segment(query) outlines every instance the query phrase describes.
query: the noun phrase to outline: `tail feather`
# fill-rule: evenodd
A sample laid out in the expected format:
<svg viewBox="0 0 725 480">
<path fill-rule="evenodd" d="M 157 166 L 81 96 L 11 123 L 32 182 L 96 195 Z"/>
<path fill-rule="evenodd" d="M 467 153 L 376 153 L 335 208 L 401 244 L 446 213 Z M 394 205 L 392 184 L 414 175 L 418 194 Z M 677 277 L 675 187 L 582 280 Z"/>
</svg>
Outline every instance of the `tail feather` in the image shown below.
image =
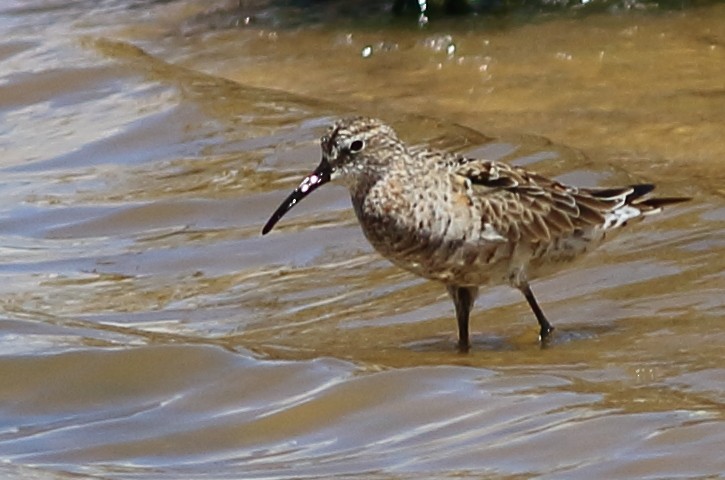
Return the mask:
<svg viewBox="0 0 725 480">
<path fill-rule="evenodd" d="M 654 214 L 661 212 L 662 207 L 691 200 L 691 198 L 685 197 L 646 198 L 656 187 L 652 184 L 636 184 L 622 189 L 612 189 L 600 190 L 594 193 L 595 196 L 614 200 L 618 197 L 615 193 L 620 190 L 620 198 L 622 202 L 605 215 L 605 220 L 603 227 L 605 230 L 617 228 L 625 225 L 631 219 Z"/>
<path fill-rule="evenodd" d="M 650 193 L 655 189 L 655 184 L 635 184 L 630 186 L 632 193 L 627 195 L 625 203 L 629 204 L 633 203 L 639 199 L 644 197 Z"/>
<path fill-rule="evenodd" d="M 643 214 L 647 215 L 648 214 L 660 212 L 664 206 L 690 201 L 692 197 L 662 197 L 660 198 L 643 199 L 642 201 L 632 204 L 643 210 Z"/>
<path fill-rule="evenodd" d="M 623 204 L 629 204 L 637 199 L 646 195 L 655 189 L 655 185 L 651 184 L 637 184 L 625 187 L 611 188 L 593 189 L 589 190 L 590 194 L 598 199 L 602 200 L 623 201 Z"/>
</svg>

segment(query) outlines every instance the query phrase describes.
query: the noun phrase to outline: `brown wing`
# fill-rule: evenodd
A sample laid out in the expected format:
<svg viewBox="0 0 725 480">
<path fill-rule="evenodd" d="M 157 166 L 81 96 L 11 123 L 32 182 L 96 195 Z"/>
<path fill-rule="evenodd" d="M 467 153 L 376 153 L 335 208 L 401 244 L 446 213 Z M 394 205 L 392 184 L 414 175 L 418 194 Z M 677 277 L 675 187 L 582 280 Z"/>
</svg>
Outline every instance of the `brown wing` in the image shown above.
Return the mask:
<svg viewBox="0 0 725 480">
<path fill-rule="evenodd" d="M 482 221 L 490 224 L 499 232 L 510 240 L 516 241 L 523 237 L 533 242 L 547 242 L 554 238 L 570 235 L 576 231 L 604 224 L 606 214 L 644 195 L 653 189 L 653 185 L 642 185 L 605 189 L 581 189 L 569 186 L 521 168 L 496 162 L 462 159 L 454 172 L 468 179 L 471 183 L 473 194 L 482 209 Z"/>
</svg>

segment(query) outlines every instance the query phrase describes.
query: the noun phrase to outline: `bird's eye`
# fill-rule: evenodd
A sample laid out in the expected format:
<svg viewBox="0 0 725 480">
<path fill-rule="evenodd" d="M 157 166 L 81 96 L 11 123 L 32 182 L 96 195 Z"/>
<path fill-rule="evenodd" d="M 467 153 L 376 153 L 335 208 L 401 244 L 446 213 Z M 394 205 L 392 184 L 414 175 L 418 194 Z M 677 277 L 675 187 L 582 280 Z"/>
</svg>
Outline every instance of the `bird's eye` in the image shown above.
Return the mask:
<svg viewBox="0 0 725 480">
<path fill-rule="evenodd" d="M 356 153 L 360 151 L 364 148 L 364 142 L 361 140 L 355 140 L 349 144 L 349 151 L 352 153 Z"/>
</svg>

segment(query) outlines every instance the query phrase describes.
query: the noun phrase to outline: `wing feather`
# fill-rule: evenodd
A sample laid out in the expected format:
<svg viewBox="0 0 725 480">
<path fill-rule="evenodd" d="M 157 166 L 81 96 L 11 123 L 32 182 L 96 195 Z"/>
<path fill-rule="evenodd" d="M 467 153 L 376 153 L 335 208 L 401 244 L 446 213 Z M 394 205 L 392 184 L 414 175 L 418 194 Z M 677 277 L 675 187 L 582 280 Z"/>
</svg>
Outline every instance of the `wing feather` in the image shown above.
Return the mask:
<svg viewBox="0 0 725 480">
<path fill-rule="evenodd" d="M 482 222 L 490 223 L 496 230 L 512 241 L 517 241 L 523 236 L 532 242 L 549 242 L 554 238 L 571 235 L 577 230 L 604 225 L 608 213 L 645 195 L 651 190 L 649 184 L 619 188 L 585 189 L 570 187 L 538 174 L 520 168 L 497 162 L 467 159 L 459 161 L 454 173 L 470 181 L 474 199 L 480 206 L 483 217 Z"/>
</svg>

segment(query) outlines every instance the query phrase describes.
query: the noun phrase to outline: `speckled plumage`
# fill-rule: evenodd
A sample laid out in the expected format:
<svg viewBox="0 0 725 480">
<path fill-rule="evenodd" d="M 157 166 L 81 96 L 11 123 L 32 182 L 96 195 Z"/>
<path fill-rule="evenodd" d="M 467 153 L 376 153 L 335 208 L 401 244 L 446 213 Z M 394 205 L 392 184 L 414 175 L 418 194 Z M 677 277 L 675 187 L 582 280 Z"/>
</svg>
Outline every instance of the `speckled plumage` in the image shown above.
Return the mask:
<svg viewBox="0 0 725 480">
<path fill-rule="evenodd" d="M 521 168 L 497 162 L 475 159 L 404 144 L 391 127 L 376 119 L 357 117 L 338 121 L 321 140 L 322 162 L 281 205 L 263 228 L 266 234 L 286 211 L 319 186 L 329 181 L 338 181 L 349 188 L 355 212 L 365 235 L 376 250 L 397 265 L 417 275 L 444 283 L 455 304 L 459 330 L 459 349 L 469 349 L 468 319 L 479 286 L 506 283 L 522 291 L 539 321 L 541 339 L 545 338 L 553 328 L 539 307 L 528 284 L 529 280 L 550 272 L 598 245 L 609 233 L 630 221 L 659 211 L 662 205 L 687 200 L 682 198 L 648 199 L 644 196 L 654 189 L 653 185 L 643 184 L 617 188 L 590 189 L 571 187 Z"/>
</svg>

